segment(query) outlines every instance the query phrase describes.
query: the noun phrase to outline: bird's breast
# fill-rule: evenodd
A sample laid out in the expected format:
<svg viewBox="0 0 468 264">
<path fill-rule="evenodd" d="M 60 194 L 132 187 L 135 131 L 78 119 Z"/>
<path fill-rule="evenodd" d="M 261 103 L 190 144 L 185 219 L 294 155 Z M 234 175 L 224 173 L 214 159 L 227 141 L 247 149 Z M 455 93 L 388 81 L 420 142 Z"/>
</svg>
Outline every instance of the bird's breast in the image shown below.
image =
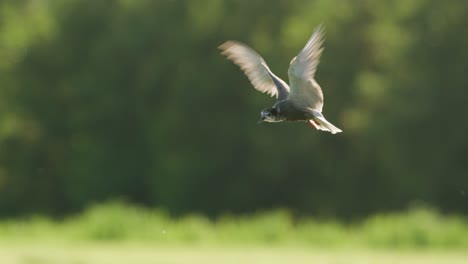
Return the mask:
<svg viewBox="0 0 468 264">
<path fill-rule="evenodd" d="M 279 103 L 275 106 L 277 107 L 279 116 L 281 116 L 284 121 L 304 121 L 308 119 L 305 112 L 302 111 L 298 109 L 293 105 L 290 103 L 286 101 Z"/>
</svg>

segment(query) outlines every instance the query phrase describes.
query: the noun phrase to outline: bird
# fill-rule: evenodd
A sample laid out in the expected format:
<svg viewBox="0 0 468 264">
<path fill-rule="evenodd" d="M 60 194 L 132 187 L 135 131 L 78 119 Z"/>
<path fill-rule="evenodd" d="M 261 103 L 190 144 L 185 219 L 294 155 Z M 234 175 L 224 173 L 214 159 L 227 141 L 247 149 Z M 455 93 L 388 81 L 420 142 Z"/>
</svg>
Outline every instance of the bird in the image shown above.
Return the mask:
<svg viewBox="0 0 468 264">
<path fill-rule="evenodd" d="M 297 56 L 292 59 L 288 71 L 289 85 L 273 73 L 268 66 L 263 58 L 254 50 L 248 46 L 240 42 L 230 40 L 225 42 L 218 47 L 223 55 L 240 67 L 255 89 L 259 91 L 277 97 L 276 103 L 270 108 L 263 109 L 260 114 L 260 119 L 258 123 L 265 122 L 302 121 L 306 121 L 315 129 L 329 132 L 335 134 L 343 131 L 325 119 L 322 113 L 324 101 L 322 89 L 314 78 L 321 54 L 323 50 L 324 34 L 324 29 L 321 24 L 314 29 L 313 33 L 304 47 Z"/>
</svg>

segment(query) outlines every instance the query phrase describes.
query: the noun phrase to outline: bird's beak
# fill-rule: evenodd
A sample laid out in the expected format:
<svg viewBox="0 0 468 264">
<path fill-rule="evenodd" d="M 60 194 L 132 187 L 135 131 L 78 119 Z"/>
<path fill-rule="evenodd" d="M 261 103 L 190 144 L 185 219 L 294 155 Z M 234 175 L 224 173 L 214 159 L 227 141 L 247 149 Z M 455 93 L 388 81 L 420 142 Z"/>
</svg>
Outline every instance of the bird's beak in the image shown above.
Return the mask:
<svg viewBox="0 0 468 264">
<path fill-rule="evenodd" d="M 257 124 L 259 124 L 263 122 L 264 120 L 264 118 L 262 117 L 258 120 Z"/>
</svg>

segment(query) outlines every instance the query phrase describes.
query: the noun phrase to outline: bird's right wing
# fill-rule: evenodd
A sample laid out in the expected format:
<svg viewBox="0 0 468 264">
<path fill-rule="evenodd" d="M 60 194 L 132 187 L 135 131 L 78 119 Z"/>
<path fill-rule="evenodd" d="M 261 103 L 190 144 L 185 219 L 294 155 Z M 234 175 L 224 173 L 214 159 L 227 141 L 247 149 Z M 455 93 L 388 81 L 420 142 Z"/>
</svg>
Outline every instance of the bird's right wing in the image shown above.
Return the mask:
<svg viewBox="0 0 468 264">
<path fill-rule="evenodd" d="M 272 73 L 265 62 L 259 54 L 249 47 L 241 43 L 233 41 L 228 41 L 219 46 L 222 51 L 221 55 L 224 55 L 238 65 L 247 76 L 255 89 L 261 92 L 269 94 L 271 96 L 276 96 L 280 100 L 284 100 L 289 94 L 289 86 L 281 79 Z"/>
</svg>

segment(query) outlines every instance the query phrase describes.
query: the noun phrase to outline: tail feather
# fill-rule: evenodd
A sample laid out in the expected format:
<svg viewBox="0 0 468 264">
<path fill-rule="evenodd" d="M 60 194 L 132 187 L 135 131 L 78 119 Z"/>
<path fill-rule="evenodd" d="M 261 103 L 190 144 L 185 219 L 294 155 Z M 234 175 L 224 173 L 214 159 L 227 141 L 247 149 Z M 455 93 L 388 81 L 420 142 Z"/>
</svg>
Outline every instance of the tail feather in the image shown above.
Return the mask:
<svg viewBox="0 0 468 264">
<path fill-rule="evenodd" d="M 336 127 L 325 119 L 322 115 L 320 116 L 313 116 L 315 117 L 311 120 L 309 120 L 309 123 L 319 130 L 331 132 L 333 134 L 339 133 L 343 131 L 342 130 Z"/>
</svg>

